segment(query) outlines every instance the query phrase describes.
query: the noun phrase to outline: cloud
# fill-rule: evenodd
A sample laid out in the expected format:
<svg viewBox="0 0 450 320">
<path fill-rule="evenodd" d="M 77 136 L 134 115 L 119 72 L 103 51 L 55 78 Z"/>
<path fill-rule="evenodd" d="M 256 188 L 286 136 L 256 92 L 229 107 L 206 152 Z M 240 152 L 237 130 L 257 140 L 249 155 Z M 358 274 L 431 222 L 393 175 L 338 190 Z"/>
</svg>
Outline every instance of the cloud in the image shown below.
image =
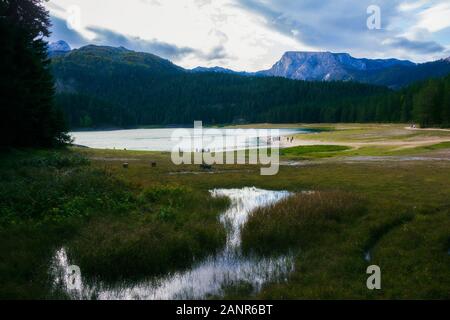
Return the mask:
<svg viewBox="0 0 450 320">
<path fill-rule="evenodd" d="M 83 35 L 76 31 L 67 27 L 66 21 L 55 16 L 51 16 L 51 20 L 52 26 L 51 30 L 52 32 L 50 38 L 50 42 L 55 42 L 59 40 L 63 40 L 70 44 L 72 47 L 76 48 L 87 44 L 89 40 L 84 37 Z"/>
<path fill-rule="evenodd" d="M 385 56 L 402 51 L 404 55 L 421 59 L 419 55 L 436 54 L 443 50 L 443 46 L 434 40 L 432 35 L 427 39 L 419 41 L 401 35 L 417 25 L 424 27 L 428 26 L 429 30 L 439 30 L 449 24 L 448 15 L 444 20 L 442 11 L 449 9 L 450 5 L 438 0 L 427 2 L 428 7 L 424 9 L 425 1 L 410 2 L 399 0 L 343 0 L 339 1 L 331 0 L 316 1 L 312 0 L 295 1 L 285 0 L 238 0 L 239 5 L 246 10 L 253 12 L 263 17 L 264 24 L 287 36 L 291 36 L 306 45 L 322 50 L 349 52 L 358 56 Z M 381 10 L 382 29 L 378 30 L 368 30 L 366 23 L 368 17 L 367 10 L 368 6 L 373 4 L 379 6 Z M 389 49 L 384 45 L 389 43 Z M 430 58 L 423 56 L 425 60 Z"/>
<path fill-rule="evenodd" d="M 145 52 L 149 52 L 167 59 L 174 60 L 178 60 L 190 54 L 196 54 L 197 50 L 187 47 L 181 47 L 154 39 L 152 40 L 145 40 L 138 37 L 133 37 L 120 34 L 110 30 L 92 26 L 85 28 L 96 35 L 91 42 L 92 44 L 113 46 L 117 47 L 121 46 L 131 50 Z"/>
<path fill-rule="evenodd" d="M 89 26 L 84 29 L 94 36 L 90 39 L 86 38 L 82 34 L 75 30 L 68 28 L 65 21 L 57 17 L 52 16 L 52 34 L 49 40 L 52 42 L 60 40 L 64 40 L 70 44 L 74 49 L 89 44 L 119 47 L 124 47 L 131 50 L 142 52 L 148 52 L 173 61 L 177 61 L 182 59 L 187 56 L 194 56 L 203 60 L 211 61 L 223 59 L 228 57 L 225 47 L 222 45 L 217 45 L 208 52 L 204 52 L 200 50 L 189 47 L 182 47 L 155 39 L 151 40 L 142 39 L 138 37 L 127 36 L 110 30 L 94 26 Z M 225 39 L 225 35 L 221 35 Z"/>
<path fill-rule="evenodd" d="M 53 17 L 54 24 L 52 40 L 65 40 L 74 47 L 91 44 L 122 46 L 139 51 L 150 52 L 171 60 L 187 68 L 216 65 L 242 70 L 254 71 L 268 68 L 288 50 L 347 52 L 357 57 L 378 58 L 388 58 L 393 57 L 421 62 L 442 58 L 442 48 L 450 49 L 450 2 L 446 0 L 259 0 L 154 0 L 128 0 L 126 6 L 122 0 L 50 0 L 47 5 Z M 381 10 L 381 30 L 371 30 L 367 29 L 367 9 L 369 5 L 378 5 Z M 80 8 L 80 26 L 77 31 L 68 30 L 62 18 L 70 17 L 70 9 L 73 5 Z"/>
<path fill-rule="evenodd" d="M 368 16 L 366 12 L 368 6 L 373 1 L 335 1 L 331 0 L 313 1 L 309 0 L 301 1 L 270 0 L 265 2 L 254 0 L 240 0 L 239 2 L 245 9 L 256 12 L 265 18 L 266 24 L 284 34 L 295 38 L 299 41 L 307 45 L 319 48 L 328 48 L 328 50 L 338 51 L 342 50 L 346 51 L 350 48 L 366 48 L 369 46 L 376 46 L 372 43 L 386 31 L 383 30 L 369 30 L 366 25 L 366 21 Z M 382 21 L 387 21 L 391 15 L 394 5 L 386 1 L 387 5 L 382 8 Z"/>
<path fill-rule="evenodd" d="M 211 51 L 205 54 L 200 54 L 203 58 L 209 61 L 219 60 L 224 59 L 228 57 L 228 55 L 224 46 L 220 45 L 219 45 L 215 47 L 211 50 Z"/>
<path fill-rule="evenodd" d="M 450 3 L 446 2 L 447 3 L 440 3 L 435 6 L 433 6 L 424 10 L 418 14 L 419 18 L 419 22 L 417 26 L 424 28 L 432 32 L 440 31 L 450 26 Z"/>
<path fill-rule="evenodd" d="M 416 1 L 413 1 L 403 2 L 399 4 L 398 9 L 401 11 L 409 11 L 417 9 L 427 4 L 428 0 L 420 0 Z"/>
<path fill-rule="evenodd" d="M 395 38 L 391 38 L 384 40 L 383 44 L 391 46 L 395 48 L 401 48 L 405 50 L 411 50 L 418 53 L 423 54 L 427 54 L 439 52 L 445 52 L 445 47 L 434 41 L 418 41 L 410 40 L 406 38 L 402 37 L 397 37 Z"/>
</svg>

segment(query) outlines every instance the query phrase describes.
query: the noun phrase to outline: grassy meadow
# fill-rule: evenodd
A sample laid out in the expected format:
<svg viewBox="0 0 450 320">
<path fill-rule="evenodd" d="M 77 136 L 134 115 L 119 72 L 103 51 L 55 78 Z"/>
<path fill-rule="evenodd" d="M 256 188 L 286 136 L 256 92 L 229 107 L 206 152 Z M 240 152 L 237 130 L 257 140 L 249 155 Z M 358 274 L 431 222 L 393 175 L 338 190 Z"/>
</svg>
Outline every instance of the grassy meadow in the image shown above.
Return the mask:
<svg viewBox="0 0 450 320">
<path fill-rule="evenodd" d="M 12 151 L 0 157 L 0 298 L 66 298 L 63 293 L 53 287 L 48 271 L 53 253 L 62 246 L 66 248 L 70 259 L 80 266 L 84 276 L 113 282 L 127 279 L 131 281 L 186 268 L 224 246 L 226 234 L 217 217 L 228 205 L 228 199 L 213 198 L 208 194 L 209 189 L 254 186 L 265 189 L 293 191 L 294 195 L 272 206 L 255 210 L 242 231 L 242 244 L 245 254 L 272 255 L 288 251 L 295 252 L 295 270 L 285 283 L 268 283 L 256 297 L 245 282 L 226 289 L 225 298 L 314 299 L 450 299 L 450 131 L 409 130 L 400 125 L 305 125 L 309 128 L 326 128 L 318 132 L 295 136 L 295 144 L 281 151 L 280 170 L 277 176 L 261 176 L 258 165 L 216 165 L 210 170 L 205 170 L 196 165 L 173 165 L 169 153 L 71 148 L 53 151 L 43 150 Z M 372 264 L 380 265 L 382 272 L 382 290 L 369 291 L 366 287 L 366 267 Z"/>
</svg>

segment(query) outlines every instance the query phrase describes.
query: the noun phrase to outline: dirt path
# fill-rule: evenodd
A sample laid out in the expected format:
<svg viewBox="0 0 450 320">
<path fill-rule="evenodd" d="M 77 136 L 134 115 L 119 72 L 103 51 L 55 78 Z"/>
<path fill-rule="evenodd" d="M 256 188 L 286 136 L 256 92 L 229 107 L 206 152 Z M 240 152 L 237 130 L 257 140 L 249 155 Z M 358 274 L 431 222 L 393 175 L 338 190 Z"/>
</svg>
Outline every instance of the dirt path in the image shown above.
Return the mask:
<svg viewBox="0 0 450 320">
<path fill-rule="evenodd" d="M 450 129 L 434 128 L 417 128 L 405 127 L 404 129 L 412 131 L 439 131 L 450 132 Z"/>
<path fill-rule="evenodd" d="M 294 160 L 280 161 L 278 165 L 283 166 L 301 167 L 305 166 L 322 164 L 339 163 L 351 164 L 366 163 L 381 163 L 416 162 L 450 162 L 450 157 L 443 155 L 437 155 L 433 156 L 361 156 L 343 157 L 326 159 L 310 160 Z"/>
<path fill-rule="evenodd" d="M 428 138 L 424 137 L 418 138 L 417 140 L 409 141 L 394 140 L 382 141 L 360 142 L 340 141 L 339 142 L 322 140 L 302 139 L 296 136 L 292 143 L 285 141 L 281 141 L 280 148 L 287 148 L 300 146 L 323 145 L 339 145 L 348 146 L 354 148 L 358 148 L 370 146 L 390 146 L 402 148 L 412 148 L 430 145 L 438 144 L 444 142 L 450 142 L 450 137 L 444 137 L 440 138 L 432 137 Z"/>
</svg>

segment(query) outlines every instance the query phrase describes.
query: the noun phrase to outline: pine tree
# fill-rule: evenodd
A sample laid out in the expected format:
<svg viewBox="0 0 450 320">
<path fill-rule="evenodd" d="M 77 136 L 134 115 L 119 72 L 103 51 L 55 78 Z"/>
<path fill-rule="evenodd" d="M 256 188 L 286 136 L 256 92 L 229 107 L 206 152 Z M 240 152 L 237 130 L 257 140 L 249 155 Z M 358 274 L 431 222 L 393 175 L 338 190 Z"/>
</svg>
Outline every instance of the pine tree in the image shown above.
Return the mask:
<svg viewBox="0 0 450 320">
<path fill-rule="evenodd" d="M 65 125 L 61 113 L 56 111 L 54 105 L 54 83 L 49 68 L 49 61 L 47 57 L 47 44 L 43 39 L 49 35 L 50 20 L 41 0 L 5 0 L 0 3 L 0 28 L 2 36 L 0 40 L 0 82 L 2 90 L 0 100 L 3 110 L 1 119 L 2 135 L 0 146 L 9 147 L 51 146 L 68 141 Z"/>
</svg>

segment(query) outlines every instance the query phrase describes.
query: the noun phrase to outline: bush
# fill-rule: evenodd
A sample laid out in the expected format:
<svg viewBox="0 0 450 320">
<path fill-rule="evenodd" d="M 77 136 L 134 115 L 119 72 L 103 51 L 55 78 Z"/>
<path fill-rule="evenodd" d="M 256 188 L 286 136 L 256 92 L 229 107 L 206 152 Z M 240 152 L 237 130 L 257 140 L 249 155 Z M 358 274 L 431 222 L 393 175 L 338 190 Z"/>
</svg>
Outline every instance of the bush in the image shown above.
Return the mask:
<svg viewBox="0 0 450 320">
<path fill-rule="evenodd" d="M 20 153 L 11 155 L 2 159 L 2 164 L 0 190 L 0 226 L 23 224 L 44 225 L 48 223 L 61 223 L 71 219 L 84 218 L 89 216 L 113 212 L 120 213 L 136 207 L 136 201 L 131 189 L 123 183 L 107 174 L 102 170 L 91 168 L 87 159 L 81 155 L 62 150 L 49 152 L 45 151 Z"/>
<path fill-rule="evenodd" d="M 140 196 L 140 200 L 143 202 L 158 203 L 156 202 L 166 201 L 170 199 L 175 199 L 179 198 L 184 194 L 188 193 L 189 191 L 187 188 L 179 186 L 173 185 L 162 185 L 160 186 L 155 186 L 146 189 L 141 192 Z"/>
<path fill-rule="evenodd" d="M 55 168 L 59 169 L 67 167 L 80 166 L 84 166 L 89 164 L 89 160 L 85 157 L 79 153 L 61 152 L 49 152 L 42 155 L 35 156 L 19 161 L 18 164 L 19 166 L 42 167 Z"/>
</svg>

